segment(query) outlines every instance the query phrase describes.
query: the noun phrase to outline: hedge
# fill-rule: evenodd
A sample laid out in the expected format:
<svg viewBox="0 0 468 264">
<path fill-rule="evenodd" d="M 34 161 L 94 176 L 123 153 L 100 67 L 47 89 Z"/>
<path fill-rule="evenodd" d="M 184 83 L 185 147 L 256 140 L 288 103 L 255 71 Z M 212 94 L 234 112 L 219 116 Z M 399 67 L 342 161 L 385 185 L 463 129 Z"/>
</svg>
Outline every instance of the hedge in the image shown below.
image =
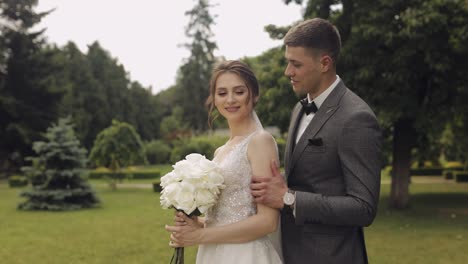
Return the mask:
<svg viewBox="0 0 468 264">
<path fill-rule="evenodd" d="M 89 173 L 89 179 L 102 179 L 107 177 L 109 178 L 124 179 L 128 178 L 133 179 L 153 179 L 158 178 L 161 176 L 159 171 L 130 171 L 132 172 L 125 171 L 119 172 L 114 174 L 110 172 L 106 172 L 94 171 Z"/>
<path fill-rule="evenodd" d="M 453 174 L 454 177 L 456 182 L 468 182 L 468 171 L 454 171 Z"/>
<path fill-rule="evenodd" d="M 413 176 L 443 176 L 447 179 L 451 179 L 452 178 L 448 178 L 452 176 L 450 172 L 463 170 L 463 167 L 449 167 L 451 168 L 444 167 L 446 168 L 440 167 L 423 167 L 425 168 L 420 168 L 410 169 L 410 175 Z M 392 174 L 392 170 L 390 170 L 389 172 L 391 176 Z"/>
<path fill-rule="evenodd" d="M 9 186 L 13 188 L 14 187 L 20 187 L 27 186 L 29 181 L 28 180 L 26 177 L 22 176 L 15 175 L 8 178 L 8 180 Z"/>
<path fill-rule="evenodd" d="M 441 176 L 443 172 L 444 168 L 440 167 L 434 167 L 430 168 L 423 168 L 411 169 L 410 171 L 410 175 L 415 176 Z"/>
<path fill-rule="evenodd" d="M 463 171 L 464 169 L 464 167 L 456 166 L 458 167 L 446 167 L 444 171 L 443 170 L 443 175 L 445 179 L 454 179 L 454 175 L 453 177 L 454 172 L 459 171 Z"/>
</svg>

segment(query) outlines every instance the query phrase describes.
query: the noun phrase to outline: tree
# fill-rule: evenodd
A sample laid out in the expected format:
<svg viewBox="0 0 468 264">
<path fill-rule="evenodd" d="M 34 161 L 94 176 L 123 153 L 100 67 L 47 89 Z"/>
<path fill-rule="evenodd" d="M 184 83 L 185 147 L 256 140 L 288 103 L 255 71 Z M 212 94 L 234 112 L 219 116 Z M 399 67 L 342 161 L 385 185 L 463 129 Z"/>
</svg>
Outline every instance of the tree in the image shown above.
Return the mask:
<svg viewBox="0 0 468 264">
<path fill-rule="evenodd" d="M 151 94 L 151 90 L 144 88 L 139 82 L 132 82 L 129 91 L 127 113 L 132 114 L 126 117 L 126 120 L 134 126 L 143 140 L 150 140 L 158 137 L 160 133 L 158 133 L 162 117 L 161 113 L 163 110 L 155 96 Z"/>
<path fill-rule="evenodd" d="M 89 158 L 93 166 L 103 166 L 110 169 L 113 173 L 113 177 L 109 181 L 110 186 L 114 191 L 116 188 L 117 174 L 122 167 L 127 167 L 132 165 L 147 164 L 147 161 L 143 144 L 138 134 L 130 124 L 113 120 L 111 126 L 105 129 L 98 134 L 91 152 Z"/>
<path fill-rule="evenodd" d="M 160 129 L 161 136 L 167 141 L 170 142 L 177 139 L 181 137 L 190 136 L 191 134 L 188 128 L 187 124 L 184 123 L 183 119 L 184 113 L 182 107 L 177 106 L 172 109 L 172 114 L 163 118 L 161 122 Z"/>
<path fill-rule="evenodd" d="M 123 65 L 119 64 L 116 59 L 111 57 L 110 53 L 102 48 L 98 42 L 94 42 L 93 44 L 89 45 L 88 49 L 87 58 L 89 62 L 93 78 L 99 83 L 100 91 L 104 93 L 106 105 L 101 106 L 106 116 L 107 121 L 106 126 L 110 123 L 112 119 L 124 120 L 128 121 L 125 117 L 125 107 L 121 107 L 124 103 L 127 105 L 125 101 L 128 96 L 128 89 L 130 86 L 130 81 Z"/>
<path fill-rule="evenodd" d="M 151 92 L 136 81 L 131 81 L 128 77 L 124 67 L 96 42 L 89 46 L 88 54 L 84 54 L 70 41 L 61 52 L 66 61 L 64 69 L 67 85 L 67 92 L 61 104 L 61 112 L 67 115 L 72 115 L 77 125 L 77 134 L 87 148 L 91 149 L 96 135 L 110 124 L 114 118 L 124 121 L 135 127 L 144 140 L 150 140 L 157 137 L 161 116 L 158 110 L 158 102 Z"/>
<path fill-rule="evenodd" d="M 94 207 L 100 202 L 91 187 L 83 177 L 86 172 L 86 150 L 82 148 L 74 133 L 70 118 L 64 119 L 59 119 L 58 124 L 55 124 L 48 128 L 45 136 L 47 140 L 34 142 L 34 147 L 37 157 L 31 157 L 32 166 L 22 168 L 30 178 L 32 185 L 32 190 L 25 191 L 20 195 L 29 199 L 21 204 L 17 208 L 24 210 L 50 210 L 54 211 L 67 210 L 71 210 Z"/>
<path fill-rule="evenodd" d="M 86 55 L 81 52 L 73 42 L 70 42 L 62 48 L 62 55 L 66 61 L 64 69 L 68 83 L 67 87 L 67 91 L 61 103 L 61 113 L 72 116 L 76 127 L 77 135 L 87 149 L 91 149 L 92 145 L 97 134 L 106 127 L 111 121 L 108 117 L 107 111 L 108 107 L 105 92 L 102 86 L 94 77 L 91 68 L 91 64 Z"/>
<path fill-rule="evenodd" d="M 366 98 L 377 112 L 383 124 L 389 124 L 393 135 L 393 173 L 390 206 L 394 208 L 407 208 L 409 204 L 409 173 L 412 149 L 417 148 L 420 153 L 431 153 L 430 147 L 436 144 L 447 122 L 453 114 L 459 112 L 456 100 L 462 93 L 468 80 L 464 70 L 468 68 L 468 48 L 464 44 L 468 39 L 468 4 L 462 1 L 440 0 L 425 1 L 415 0 L 411 1 L 358 1 L 359 8 L 353 10 L 352 33 L 343 48 L 342 71 L 349 85 Z"/>
<path fill-rule="evenodd" d="M 216 48 L 216 43 L 210 40 L 213 35 L 211 29 L 211 25 L 215 22 L 209 12 L 210 5 L 208 0 L 197 0 L 197 4 L 190 10 L 185 13 L 190 17 L 189 23 L 186 29 L 186 35 L 192 39 L 192 43 L 184 45 L 190 50 L 190 56 L 184 65 L 182 65 L 179 71 L 179 77 L 176 85 L 179 97 L 178 100 L 183 108 L 185 115 L 185 120 L 195 131 L 201 131 L 207 129 L 207 112 L 204 106 L 206 99 L 209 94 L 209 82 L 213 65 L 215 59 L 213 52 Z"/>
<path fill-rule="evenodd" d="M 64 93 L 64 85 L 61 72 L 63 67 L 57 59 L 59 52 L 55 47 L 46 46 L 42 36 L 44 30 L 32 31 L 33 27 L 50 12 L 36 13 L 33 8 L 37 5 L 37 0 L 22 0 L 18 1 L 6 0 L 0 3 L 0 27 L 1 35 L 0 44 L 2 48 L 0 58 L 1 65 L 0 98 L 0 116 L 2 123 L 0 130 L 0 162 L 9 164 L 1 167 L 19 167 L 22 163 L 24 156 L 32 154 L 31 143 L 40 139 L 39 131 L 45 131 L 51 122 L 58 118 L 58 106 Z"/>
<path fill-rule="evenodd" d="M 466 89 L 462 89 L 456 98 L 455 102 L 457 111 L 453 114 L 449 120 L 450 122 L 447 124 L 440 140 L 442 147 L 442 159 L 445 159 L 447 161 L 460 161 L 464 162 L 464 170 L 468 170 L 468 136 L 467 138 L 468 130 L 468 106 L 466 103 L 468 100 L 468 89 L 464 88 Z"/>
</svg>

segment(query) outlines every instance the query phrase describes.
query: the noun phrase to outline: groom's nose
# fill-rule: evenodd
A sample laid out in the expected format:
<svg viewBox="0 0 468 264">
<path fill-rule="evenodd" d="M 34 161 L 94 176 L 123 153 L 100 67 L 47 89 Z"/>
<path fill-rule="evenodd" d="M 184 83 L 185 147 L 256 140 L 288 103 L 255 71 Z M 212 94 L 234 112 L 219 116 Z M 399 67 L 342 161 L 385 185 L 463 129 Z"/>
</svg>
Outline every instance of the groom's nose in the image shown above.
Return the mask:
<svg viewBox="0 0 468 264">
<path fill-rule="evenodd" d="M 293 72 L 291 68 L 292 68 L 290 65 L 290 63 L 288 63 L 284 72 L 284 73 L 287 77 L 291 77 L 293 76 Z"/>
</svg>

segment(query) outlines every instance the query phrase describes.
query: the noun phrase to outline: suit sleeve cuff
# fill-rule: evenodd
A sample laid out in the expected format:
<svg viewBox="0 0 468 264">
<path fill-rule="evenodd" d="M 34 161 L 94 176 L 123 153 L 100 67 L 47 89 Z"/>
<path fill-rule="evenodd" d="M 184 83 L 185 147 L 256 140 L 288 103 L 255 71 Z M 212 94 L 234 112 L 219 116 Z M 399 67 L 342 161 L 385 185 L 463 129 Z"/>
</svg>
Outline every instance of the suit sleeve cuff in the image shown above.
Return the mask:
<svg viewBox="0 0 468 264">
<path fill-rule="evenodd" d="M 295 220 L 296 225 L 303 225 L 307 222 L 318 222 L 317 215 L 318 210 L 317 206 L 318 206 L 317 200 L 319 199 L 321 195 L 316 193 L 304 192 L 296 191 L 296 196 L 294 212 Z"/>
</svg>

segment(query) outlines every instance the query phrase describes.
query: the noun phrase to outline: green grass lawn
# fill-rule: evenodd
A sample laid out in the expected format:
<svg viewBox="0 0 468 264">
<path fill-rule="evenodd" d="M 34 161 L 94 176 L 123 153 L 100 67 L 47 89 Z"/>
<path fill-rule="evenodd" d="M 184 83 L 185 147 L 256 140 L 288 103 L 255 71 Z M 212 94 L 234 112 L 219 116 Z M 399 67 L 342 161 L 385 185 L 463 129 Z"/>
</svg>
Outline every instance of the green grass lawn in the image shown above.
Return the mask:
<svg viewBox="0 0 468 264">
<path fill-rule="evenodd" d="M 173 214 L 172 210 L 162 210 L 159 205 L 159 197 L 149 189 L 130 189 L 121 188 L 114 192 L 104 188 L 98 188 L 98 195 L 103 202 L 101 208 L 71 212 L 25 212 L 16 210 L 16 204 L 23 199 L 17 196 L 19 189 L 11 189 L 3 182 L 0 187 L 0 263 L 12 264 L 27 263 L 61 264 L 72 263 L 168 263 L 173 251 L 168 247 L 169 237 L 163 226 L 170 222 Z M 189 260 L 194 259 L 196 248 L 188 248 L 186 256 Z"/>
<path fill-rule="evenodd" d="M 16 210 L 16 205 L 23 199 L 17 196 L 20 189 L 9 189 L 4 180 L 0 184 L 0 262 L 8 264 L 34 263 L 168 263 L 173 252 L 168 246 L 168 235 L 162 227 L 171 221 L 173 212 L 159 208 L 159 196 L 148 189 L 122 187 L 114 192 L 103 186 L 97 185 L 98 194 L 103 202 L 101 208 L 71 212 L 25 212 Z M 412 209 L 402 212 L 390 211 L 386 207 L 390 185 L 382 185 L 382 197 L 378 216 L 373 224 L 365 232 L 370 263 L 466 263 L 468 246 L 468 184 L 441 183 L 437 184 L 411 184 L 412 202 Z M 186 264 L 194 263 L 196 247 L 186 249 Z"/>
<path fill-rule="evenodd" d="M 377 218 L 371 226 L 365 229 L 365 233 L 370 263 L 411 263 L 440 264 L 444 263 L 459 264 L 468 263 L 468 184 L 442 183 L 440 184 L 411 184 L 410 188 L 412 208 L 403 212 L 388 210 L 387 206 L 390 185 L 382 185 L 382 194 Z"/>
</svg>

